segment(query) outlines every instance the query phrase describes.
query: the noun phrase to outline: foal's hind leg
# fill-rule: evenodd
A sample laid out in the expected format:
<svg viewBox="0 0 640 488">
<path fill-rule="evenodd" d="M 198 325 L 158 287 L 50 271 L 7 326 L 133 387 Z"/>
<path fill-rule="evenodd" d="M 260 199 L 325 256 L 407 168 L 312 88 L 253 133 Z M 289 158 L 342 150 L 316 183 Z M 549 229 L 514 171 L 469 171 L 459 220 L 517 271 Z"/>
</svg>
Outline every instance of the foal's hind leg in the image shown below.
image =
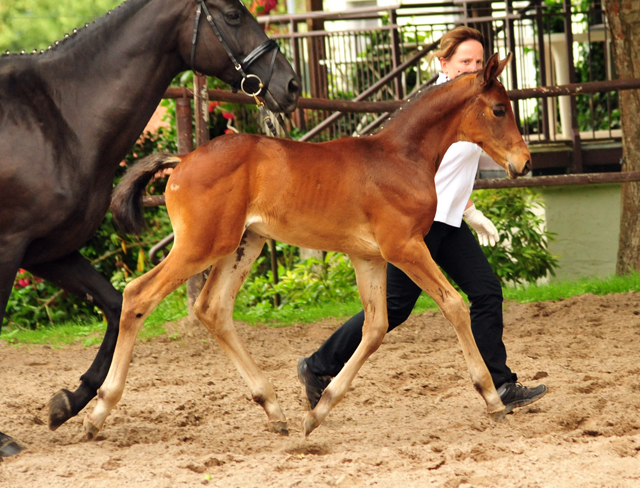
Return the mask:
<svg viewBox="0 0 640 488">
<path fill-rule="evenodd" d="M 201 262 L 191 256 L 183 256 L 175 246 L 167 257 L 154 269 L 132 282 L 125 288 L 119 333 L 113 359 L 106 378 L 98 392 L 98 401 L 92 413 L 86 416 L 84 422 L 84 428 L 88 438 L 93 439 L 102 427 L 107 416 L 121 398 L 131 359 L 135 339 L 146 318 L 161 301 L 170 293 L 175 290 L 192 276 L 206 268 L 211 263 Z"/>
<path fill-rule="evenodd" d="M 110 366 L 117 339 L 122 302 L 122 296 L 77 250 L 70 254 L 53 262 L 28 267 L 29 271 L 66 290 L 96 305 L 104 314 L 107 321 L 107 329 L 99 350 L 91 366 L 81 377 L 81 383 L 74 392 L 62 388 L 53 396 L 49 403 L 49 426 L 51 430 L 55 430 L 66 421 L 79 413 L 96 394 L 106 376 Z"/>
<path fill-rule="evenodd" d="M 311 433 L 326 417 L 332 408 L 338 404 L 347 392 L 354 378 L 368 357 L 379 348 L 388 329 L 388 324 L 386 298 L 386 262 L 382 260 L 375 261 L 362 259 L 350 256 L 356 272 L 358 288 L 365 312 L 365 317 L 361 342 L 349 360 L 338 374 L 325 389 L 316 407 L 308 413 L 303 423 L 305 436 Z"/>
<path fill-rule="evenodd" d="M 235 330 L 232 317 L 235 298 L 253 263 L 260 253 L 266 239 L 250 231 L 246 231 L 236 252 L 218 261 L 211 271 L 207 282 L 194 306 L 194 314 L 207 328 L 216 339 L 235 365 L 250 390 L 253 400 L 264 408 L 272 429 L 281 434 L 288 435 L 287 420 L 278 403 L 272 385 L 256 364 Z"/>
</svg>

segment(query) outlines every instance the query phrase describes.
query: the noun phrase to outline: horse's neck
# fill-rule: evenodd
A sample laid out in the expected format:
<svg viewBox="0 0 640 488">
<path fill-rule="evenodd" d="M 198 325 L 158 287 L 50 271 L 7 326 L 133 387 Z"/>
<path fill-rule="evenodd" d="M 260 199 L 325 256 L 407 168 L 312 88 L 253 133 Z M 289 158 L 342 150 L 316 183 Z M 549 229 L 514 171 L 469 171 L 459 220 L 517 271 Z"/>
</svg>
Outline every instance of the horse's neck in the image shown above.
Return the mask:
<svg viewBox="0 0 640 488">
<path fill-rule="evenodd" d="M 450 82 L 445 86 L 439 86 L 431 90 L 401 110 L 390 122 L 380 134 L 388 137 L 392 137 L 400 147 L 405 149 L 408 153 L 429 160 L 440 160 L 451 144 L 461 140 L 460 125 L 463 116 L 462 108 L 475 92 L 474 84 L 471 77 Z"/>
<path fill-rule="evenodd" d="M 39 73 L 51 92 L 55 94 L 61 115 L 78 136 L 81 145 L 92 145 L 101 155 L 96 157 L 102 161 L 122 158 L 133 144 L 148 121 L 173 77 L 181 70 L 181 61 L 175 53 L 177 45 L 176 22 L 178 3 L 165 0 L 130 0 L 63 42 L 51 52 L 43 55 L 38 61 Z"/>
</svg>

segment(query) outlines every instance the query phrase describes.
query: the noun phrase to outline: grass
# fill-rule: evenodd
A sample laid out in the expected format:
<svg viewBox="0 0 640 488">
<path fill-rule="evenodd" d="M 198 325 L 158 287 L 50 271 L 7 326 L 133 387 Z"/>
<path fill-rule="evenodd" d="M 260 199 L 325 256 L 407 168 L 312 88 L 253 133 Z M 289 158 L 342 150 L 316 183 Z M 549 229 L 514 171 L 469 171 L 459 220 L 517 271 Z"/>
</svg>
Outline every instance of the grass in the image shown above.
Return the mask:
<svg viewBox="0 0 640 488">
<path fill-rule="evenodd" d="M 65 323 L 34 330 L 5 326 L 0 334 L 0 339 L 10 343 L 37 344 L 46 344 L 56 347 L 79 342 L 86 346 L 101 343 L 106 329 L 106 321 L 95 320 L 82 323 Z M 166 333 L 164 323 L 174 321 L 187 315 L 186 290 L 184 286 L 167 297 L 153 312 L 147 319 L 138 336 L 140 340 L 148 340 Z"/>
<path fill-rule="evenodd" d="M 640 291 L 640 272 L 624 276 L 613 276 L 602 279 L 588 279 L 522 287 L 508 287 L 504 289 L 505 299 L 523 303 L 556 300 L 587 293 L 602 295 L 632 291 Z M 342 303 L 332 303 L 314 304 L 302 309 L 291 309 L 274 310 L 255 307 L 243 310 L 237 310 L 234 314 L 234 319 L 252 324 L 268 324 L 274 326 L 285 326 L 297 323 L 310 323 L 333 317 L 341 318 L 350 316 L 360 311 L 362 307 L 359 301 Z M 106 329 L 105 322 L 96 321 L 79 324 L 61 324 L 37 330 L 27 330 L 7 327 L 3 328 L 0 338 L 8 343 L 47 344 L 57 347 L 67 344 L 80 342 L 87 346 L 100 343 Z M 140 340 L 146 340 L 167 333 L 163 324 L 187 316 L 186 290 L 182 287 L 165 299 L 147 319 L 139 335 Z M 413 313 L 421 313 L 427 310 L 437 310 L 437 306 L 430 298 L 422 294 Z"/>
</svg>

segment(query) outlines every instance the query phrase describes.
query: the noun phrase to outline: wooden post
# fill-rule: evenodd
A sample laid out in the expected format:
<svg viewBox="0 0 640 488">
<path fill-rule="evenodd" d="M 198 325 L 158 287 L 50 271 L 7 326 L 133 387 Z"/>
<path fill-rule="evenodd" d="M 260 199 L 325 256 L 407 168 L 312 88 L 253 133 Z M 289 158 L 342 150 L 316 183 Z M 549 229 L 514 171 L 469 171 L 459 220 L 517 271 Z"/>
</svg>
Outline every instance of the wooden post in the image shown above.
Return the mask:
<svg viewBox="0 0 640 488">
<path fill-rule="evenodd" d="M 583 173 L 583 167 L 581 143 L 578 124 L 576 97 L 570 97 L 571 116 L 570 117 L 571 125 L 570 132 L 573 149 L 573 162 L 572 173 Z M 567 65 L 569 76 L 569 84 L 575 83 L 575 71 L 573 55 L 573 40 L 571 10 L 571 0 L 564 0 L 565 18 L 565 31 L 567 50 Z"/>
<path fill-rule="evenodd" d="M 328 98 L 328 84 L 326 67 L 324 63 L 326 57 L 324 41 L 324 36 L 313 36 L 308 39 L 309 53 L 309 71 L 311 94 L 312 97 L 321 98 Z M 308 12 L 323 11 L 323 0 L 306 0 L 306 7 Z M 308 31 L 320 31 L 324 30 L 324 20 L 320 19 L 308 19 Z"/>
<path fill-rule="evenodd" d="M 397 28 L 392 29 L 392 71 L 398 68 L 401 63 L 401 47 L 400 36 Z M 394 82 L 397 100 L 402 100 L 404 97 L 402 82 L 402 77 L 400 76 L 395 78 Z M 391 25 L 397 25 L 398 20 L 397 17 L 397 12 L 394 8 L 389 10 Z"/>
<path fill-rule="evenodd" d="M 544 39 L 544 23 L 542 13 L 542 5 L 536 5 L 536 12 L 537 40 L 538 46 L 539 60 L 540 86 L 546 86 L 550 83 L 547 82 L 546 63 L 546 49 Z M 544 100 L 541 102 L 542 114 L 542 130 L 545 141 L 550 141 L 549 110 L 549 103 Z"/>
<path fill-rule="evenodd" d="M 274 239 L 268 239 L 268 244 L 271 256 L 271 262 L 273 281 L 274 285 L 277 285 L 279 283 L 278 270 L 277 257 L 276 244 Z M 281 304 L 281 298 L 278 292 L 274 296 L 274 306 L 277 307 Z"/>
<path fill-rule="evenodd" d="M 209 103 L 207 78 L 204 76 L 194 74 L 194 100 L 196 143 L 197 147 L 207 143 L 210 139 L 209 132 L 209 112 L 208 107 Z M 201 291 L 207 279 L 210 269 L 209 269 L 190 278 L 187 283 L 187 293 L 189 314 L 190 318 L 195 319 L 193 312 L 193 306 Z"/>
<path fill-rule="evenodd" d="M 187 154 L 193 151 L 193 117 L 190 100 L 186 95 L 186 88 L 183 87 L 184 90 L 183 97 L 176 99 L 176 116 L 178 139 L 178 155 Z"/>
<path fill-rule="evenodd" d="M 209 129 L 209 108 L 208 110 L 209 100 L 207 82 L 206 77 L 201 75 L 196 75 L 194 78 L 194 105 L 195 117 L 196 139 L 196 147 L 206 144 L 210 140 Z"/>
</svg>

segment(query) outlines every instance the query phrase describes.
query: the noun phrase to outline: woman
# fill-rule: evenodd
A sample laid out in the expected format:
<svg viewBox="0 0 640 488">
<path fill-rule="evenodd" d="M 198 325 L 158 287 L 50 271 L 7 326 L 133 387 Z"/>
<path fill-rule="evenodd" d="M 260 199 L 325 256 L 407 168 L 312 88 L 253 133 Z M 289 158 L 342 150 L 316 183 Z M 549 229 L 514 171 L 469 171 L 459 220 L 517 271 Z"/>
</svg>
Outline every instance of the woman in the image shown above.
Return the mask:
<svg viewBox="0 0 640 488">
<path fill-rule="evenodd" d="M 469 298 L 472 331 L 476 342 L 508 414 L 515 408 L 530 404 L 543 396 L 548 391 L 544 384 L 530 389 L 517 383 L 517 377 L 506 364 L 506 350 L 502 340 L 503 327 L 502 306 L 503 299 L 501 287 L 469 226 L 475 230 L 481 245 L 494 245 L 499 237 L 495 226 L 473 204 L 470 199 L 481 151 L 477 145 L 467 142 L 457 142 L 447 151 L 435 176 L 435 184 L 438 200 L 435 220 L 425 240 L 433 259 L 455 282 Z M 302 358 L 298 364 L 298 376 L 305 389 L 310 408 L 314 408 L 332 377 L 336 376 L 354 352 L 361 340 L 365 312 L 361 312 L 344 323 L 310 358 Z M 473 72 L 482 68 L 484 55 L 482 33 L 469 27 L 458 27 L 445 34 L 435 55 L 439 58 L 442 71 L 437 83 L 443 83 L 465 73 Z M 422 290 L 411 279 L 395 266 L 387 264 L 387 302 L 390 331 L 405 321 L 409 316 Z"/>
</svg>

